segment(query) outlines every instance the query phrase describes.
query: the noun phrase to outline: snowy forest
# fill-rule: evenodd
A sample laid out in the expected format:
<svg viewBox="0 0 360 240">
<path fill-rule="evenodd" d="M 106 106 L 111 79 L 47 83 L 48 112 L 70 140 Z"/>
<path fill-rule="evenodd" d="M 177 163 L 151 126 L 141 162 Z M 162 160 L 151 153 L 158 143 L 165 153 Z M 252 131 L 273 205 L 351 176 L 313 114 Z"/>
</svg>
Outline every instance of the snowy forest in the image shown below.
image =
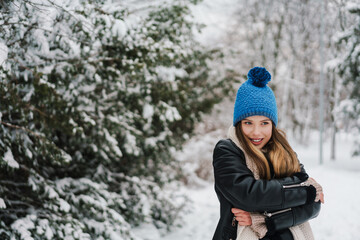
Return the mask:
<svg viewBox="0 0 360 240">
<path fill-rule="evenodd" d="M 324 74 L 324 136 L 329 145 L 326 151 L 329 161 L 344 165 L 339 157 L 347 154 L 352 166 L 360 166 L 360 4 L 358 0 L 223 0 L 15 0 L 11 1 L 3 0 L 0 6 L 0 240 L 75 239 L 143 240 L 148 239 L 210 239 L 215 229 L 217 215 L 208 223 L 201 222 L 195 231 L 188 223 L 203 214 L 208 221 L 206 195 L 196 196 L 202 201 L 197 203 L 193 196 L 205 189 L 217 201 L 213 188 L 212 149 L 218 140 L 225 137 L 232 120 L 233 103 L 237 89 L 246 79 L 247 71 L 254 66 L 265 66 L 272 76 L 271 86 L 277 97 L 279 125 L 299 148 L 312 153 L 313 174 L 318 173 L 326 188 L 326 177 L 333 177 L 333 166 L 317 166 L 318 154 L 310 140 L 319 130 L 319 75 Z M 324 222 L 316 228 L 318 239 L 340 239 L 328 233 Z M 345 171 L 339 177 L 345 182 L 350 174 L 355 182 L 360 180 L 360 168 L 353 167 L 352 172 Z M 356 220 L 360 210 L 357 204 L 350 218 Z M 218 214 L 218 205 L 208 205 L 213 215 Z M 356 221 L 346 228 L 359 229 L 360 223 Z M 343 239 L 353 239 L 358 232 L 346 234 Z M 338 220 L 334 220 L 340 227 L 345 228 Z M 196 203 L 200 206 L 200 212 L 196 212 Z M 329 196 L 340 194 L 329 191 Z M 355 196 L 353 202 L 358 201 L 360 196 Z M 343 145 L 345 135 L 348 145 Z"/>
</svg>

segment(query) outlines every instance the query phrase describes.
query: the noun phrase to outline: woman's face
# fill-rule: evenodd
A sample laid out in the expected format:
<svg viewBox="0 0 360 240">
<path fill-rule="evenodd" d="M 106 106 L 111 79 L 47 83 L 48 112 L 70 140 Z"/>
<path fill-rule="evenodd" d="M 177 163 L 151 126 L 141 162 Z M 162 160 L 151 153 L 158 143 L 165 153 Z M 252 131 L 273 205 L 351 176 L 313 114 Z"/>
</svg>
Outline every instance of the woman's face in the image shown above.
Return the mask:
<svg viewBox="0 0 360 240">
<path fill-rule="evenodd" d="M 241 127 L 244 134 L 256 148 L 261 149 L 267 144 L 270 139 L 272 135 L 272 121 L 268 118 L 264 116 L 253 116 L 245 118 L 241 122 Z"/>
</svg>

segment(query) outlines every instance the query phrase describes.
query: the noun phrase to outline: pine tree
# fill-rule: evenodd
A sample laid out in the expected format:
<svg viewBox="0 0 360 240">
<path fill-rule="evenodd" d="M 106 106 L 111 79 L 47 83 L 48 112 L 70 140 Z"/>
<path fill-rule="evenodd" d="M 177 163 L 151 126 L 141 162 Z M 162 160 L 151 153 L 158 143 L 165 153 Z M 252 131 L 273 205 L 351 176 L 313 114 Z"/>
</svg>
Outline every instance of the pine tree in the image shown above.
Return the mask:
<svg viewBox="0 0 360 240">
<path fill-rule="evenodd" d="M 0 6 L 0 45 L 6 60 L 0 67 L 0 235 L 2 239 L 134 239 L 131 228 L 145 222 L 151 223 L 160 228 L 169 228 L 181 218 L 180 210 L 184 204 L 184 197 L 180 198 L 170 185 L 182 174 L 179 163 L 175 161 L 171 153 L 180 148 L 204 112 L 208 112 L 222 97 L 229 87 L 230 82 L 211 74 L 209 65 L 221 55 L 215 51 L 207 51 L 194 40 L 193 31 L 196 26 L 192 23 L 187 1 L 172 1 L 154 6 L 135 23 L 127 6 L 106 1 L 72 1 L 29 0 L 25 1 L 5 1 Z"/>
<path fill-rule="evenodd" d="M 360 4 L 350 3 L 348 5 L 348 9 L 350 13 L 356 16 L 355 24 L 341 34 L 341 35 L 338 39 L 338 43 L 345 45 L 345 52 L 338 67 L 338 71 L 340 76 L 343 80 L 344 85 L 349 89 L 349 94 L 348 98 L 344 100 L 340 103 L 340 107 L 343 112 L 342 116 L 343 120 L 347 118 L 350 119 L 349 125 L 355 137 L 355 148 L 353 154 L 356 155 L 360 155 L 360 122 L 359 118 L 360 114 L 360 68 L 359 70 L 360 62 Z"/>
</svg>

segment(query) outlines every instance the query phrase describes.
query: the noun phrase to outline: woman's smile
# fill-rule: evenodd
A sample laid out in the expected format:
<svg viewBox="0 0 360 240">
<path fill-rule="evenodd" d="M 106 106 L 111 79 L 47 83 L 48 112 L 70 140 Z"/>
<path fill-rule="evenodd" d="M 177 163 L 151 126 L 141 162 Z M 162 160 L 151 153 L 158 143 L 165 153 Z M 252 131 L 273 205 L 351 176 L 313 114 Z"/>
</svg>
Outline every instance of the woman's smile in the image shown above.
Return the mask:
<svg viewBox="0 0 360 240">
<path fill-rule="evenodd" d="M 251 143 L 253 143 L 255 145 L 260 145 L 262 142 L 264 138 L 250 138 Z"/>
</svg>

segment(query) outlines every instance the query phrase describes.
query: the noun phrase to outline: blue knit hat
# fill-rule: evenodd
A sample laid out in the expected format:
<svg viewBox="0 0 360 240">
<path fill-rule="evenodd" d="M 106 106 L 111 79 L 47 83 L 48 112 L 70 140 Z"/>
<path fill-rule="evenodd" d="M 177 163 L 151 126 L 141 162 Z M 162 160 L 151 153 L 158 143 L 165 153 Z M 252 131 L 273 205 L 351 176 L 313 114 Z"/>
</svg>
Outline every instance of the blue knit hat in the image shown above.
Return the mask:
<svg viewBox="0 0 360 240">
<path fill-rule="evenodd" d="M 244 118 L 256 115 L 265 116 L 272 120 L 272 121 L 276 127 L 278 121 L 276 100 L 273 91 L 266 85 L 271 79 L 271 75 L 265 68 L 261 67 L 254 67 L 249 71 L 247 76 L 248 80 L 240 86 L 238 90 L 234 107 L 234 111 L 233 126 L 234 126 Z"/>
</svg>

